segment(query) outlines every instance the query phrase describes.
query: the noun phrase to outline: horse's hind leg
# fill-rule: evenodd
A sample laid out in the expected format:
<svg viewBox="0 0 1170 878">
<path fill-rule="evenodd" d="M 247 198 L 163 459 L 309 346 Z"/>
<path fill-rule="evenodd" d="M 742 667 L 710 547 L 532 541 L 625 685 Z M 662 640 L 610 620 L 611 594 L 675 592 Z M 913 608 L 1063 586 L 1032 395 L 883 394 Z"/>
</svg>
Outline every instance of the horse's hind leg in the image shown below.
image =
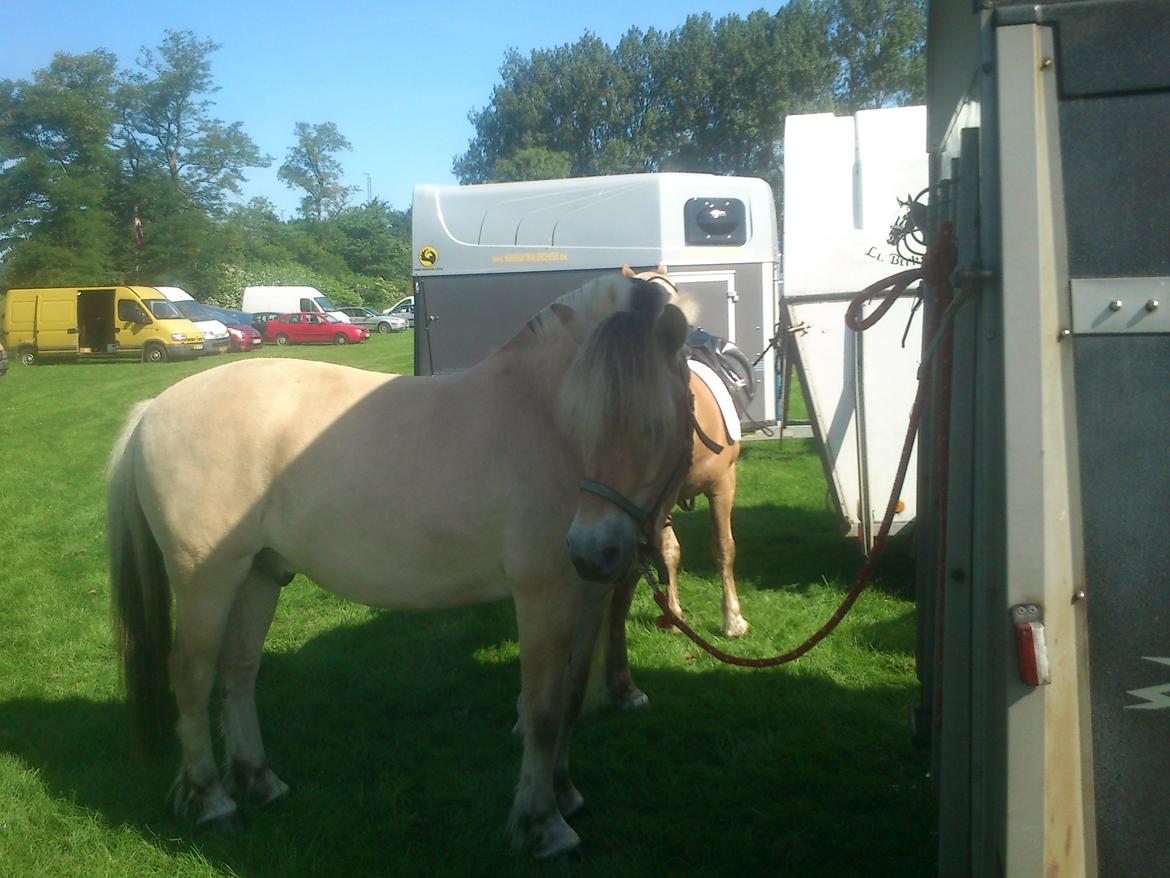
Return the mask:
<svg viewBox="0 0 1170 878">
<path fill-rule="evenodd" d="M 269 768 L 260 731 L 255 700 L 255 684 L 260 664 L 264 640 L 273 618 L 281 586 L 265 573 L 253 568 L 245 581 L 232 609 L 219 658 L 219 675 L 223 692 L 222 727 L 228 764 L 226 775 L 232 795 L 264 805 L 288 793 L 288 786 Z"/>
<path fill-rule="evenodd" d="M 730 637 L 736 637 L 747 633 L 750 627 L 742 615 L 737 593 L 733 572 L 736 550 L 731 524 L 736 482 L 736 471 L 733 465 L 718 486 L 708 493 L 709 505 L 712 524 L 712 555 L 722 577 L 722 599 L 723 635 Z"/>
<path fill-rule="evenodd" d="M 192 811 L 200 823 L 228 817 L 236 811 L 236 804 L 225 790 L 216 767 L 210 735 L 208 704 L 215 680 L 216 667 L 224 633 L 238 586 L 233 586 L 204 591 L 193 584 L 176 581 L 171 584 L 175 595 L 175 638 L 169 662 L 169 668 L 179 713 L 176 729 L 182 750 L 182 761 L 174 792 L 176 810 L 183 812 Z M 234 579 L 209 578 L 203 581 L 240 582 L 244 577 L 244 571 L 237 571 Z"/>
</svg>

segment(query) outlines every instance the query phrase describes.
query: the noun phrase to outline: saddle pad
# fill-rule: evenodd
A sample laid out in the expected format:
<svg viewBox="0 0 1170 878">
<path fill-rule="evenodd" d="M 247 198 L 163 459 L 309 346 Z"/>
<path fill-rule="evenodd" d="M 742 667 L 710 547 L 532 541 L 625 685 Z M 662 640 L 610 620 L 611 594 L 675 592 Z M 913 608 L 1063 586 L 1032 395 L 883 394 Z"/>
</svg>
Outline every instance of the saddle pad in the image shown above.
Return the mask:
<svg viewBox="0 0 1170 878">
<path fill-rule="evenodd" d="M 741 425 L 732 398 L 719 376 L 707 365 L 694 359 L 689 359 L 688 364 L 691 372 L 702 380 L 710 390 L 718 404 L 729 436 L 732 442 L 739 442 L 741 438 Z M 719 437 L 712 437 L 719 441 Z"/>
</svg>

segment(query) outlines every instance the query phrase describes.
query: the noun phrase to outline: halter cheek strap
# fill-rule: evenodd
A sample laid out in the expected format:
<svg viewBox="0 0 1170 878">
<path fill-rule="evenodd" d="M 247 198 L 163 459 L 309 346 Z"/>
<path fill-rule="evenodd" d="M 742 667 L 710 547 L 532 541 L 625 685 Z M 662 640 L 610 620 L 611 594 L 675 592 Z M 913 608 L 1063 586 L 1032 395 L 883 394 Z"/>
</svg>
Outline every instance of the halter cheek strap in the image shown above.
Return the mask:
<svg viewBox="0 0 1170 878">
<path fill-rule="evenodd" d="M 589 479 L 583 479 L 579 486 L 580 490 L 597 495 L 608 501 L 619 508 L 632 518 L 639 525 L 643 525 L 650 513 L 637 505 L 623 495 L 606 485 Z"/>
</svg>

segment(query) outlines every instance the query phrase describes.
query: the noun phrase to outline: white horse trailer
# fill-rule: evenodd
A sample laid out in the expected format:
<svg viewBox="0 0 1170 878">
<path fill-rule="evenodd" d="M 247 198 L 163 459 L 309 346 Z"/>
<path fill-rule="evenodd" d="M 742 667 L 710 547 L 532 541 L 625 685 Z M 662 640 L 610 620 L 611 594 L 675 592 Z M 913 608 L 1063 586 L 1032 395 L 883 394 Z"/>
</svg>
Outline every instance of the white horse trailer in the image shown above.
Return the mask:
<svg viewBox="0 0 1170 878">
<path fill-rule="evenodd" d="M 922 504 L 935 511 L 916 528 L 919 638 L 916 663 L 923 687 L 919 729 L 931 744 L 939 807 L 939 874 L 947 876 L 1170 876 L 1170 563 L 1165 529 L 1170 502 L 1170 122 L 1170 5 L 1163 0 L 1055 0 L 1032 2 L 933 0 L 928 15 L 928 146 L 931 154 L 932 224 L 952 223 L 958 258 L 949 368 L 932 367 L 919 453 Z M 926 308 L 944 310 L 931 293 Z"/>
<path fill-rule="evenodd" d="M 920 238 L 906 217 L 928 183 L 925 106 L 863 111 L 850 118 L 824 114 L 788 116 L 785 125 L 785 206 L 783 248 L 783 300 L 787 333 L 781 351 L 797 365 L 806 392 L 811 423 L 821 449 L 826 475 L 845 528 L 869 548 L 891 491 L 915 393 L 920 353 L 921 319 L 915 317 L 915 290 L 909 290 L 871 330 L 857 334 L 844 325 L 846 308 L 858 291 L 896 271 L 913 268 L 922 255 Z M 892 528 L 894 533 L 914 520 L 916 513 L 916 479 L 911 465 Z"/>
<path fill-rule="evenodd" d="M 764 180 L 699 174 L 663 173 L 461 186 L 418 185 L 413 192 L 413 275 L 416 309 L 415 374 L 427 375 L 467 368 L 509 340 L 535 313 L 562 294 L 626 264 L 640 271 L 666 263 L 671 278 L 696 305 L 694 325 L 733 341 L 754 361 L 757 392 L 744 423 L 750 427 L 776 423 L 775 359 L 770 343 L 777 320 L 777 238 L 773 192 Z"/>
</svg>

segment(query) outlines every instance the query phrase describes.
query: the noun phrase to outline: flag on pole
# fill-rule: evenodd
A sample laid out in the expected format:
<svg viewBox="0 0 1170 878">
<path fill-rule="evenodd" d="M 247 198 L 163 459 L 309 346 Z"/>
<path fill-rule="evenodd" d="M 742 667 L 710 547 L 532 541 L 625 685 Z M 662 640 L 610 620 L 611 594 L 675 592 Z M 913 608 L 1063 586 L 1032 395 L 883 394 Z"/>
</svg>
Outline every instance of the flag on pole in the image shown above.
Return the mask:
<svg viewBox="0 0 1170 878">
<path fill-rule="evenodd" d="M 134 213 L 134 230 L 136 249 L 141 249 L 143 242 L 143 231 L 142 224 L 139 213 L 138 206 L 135 204 Z"/>
</svg>

